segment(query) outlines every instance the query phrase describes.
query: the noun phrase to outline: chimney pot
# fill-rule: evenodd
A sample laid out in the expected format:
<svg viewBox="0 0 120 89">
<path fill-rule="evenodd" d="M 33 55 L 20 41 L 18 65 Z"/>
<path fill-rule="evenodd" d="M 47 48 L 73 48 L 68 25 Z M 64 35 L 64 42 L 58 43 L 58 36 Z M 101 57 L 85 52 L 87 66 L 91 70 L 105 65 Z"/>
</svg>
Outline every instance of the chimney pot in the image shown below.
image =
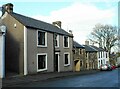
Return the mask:
<svg viewBox="0 0 120 89">
<path fill-rule="evenodd" d="M 61 28 L 61 26 L 62 22 L 60 21 L 56 21 L 52 23 L 53 25 L 58 27 Z"/>
</svg>

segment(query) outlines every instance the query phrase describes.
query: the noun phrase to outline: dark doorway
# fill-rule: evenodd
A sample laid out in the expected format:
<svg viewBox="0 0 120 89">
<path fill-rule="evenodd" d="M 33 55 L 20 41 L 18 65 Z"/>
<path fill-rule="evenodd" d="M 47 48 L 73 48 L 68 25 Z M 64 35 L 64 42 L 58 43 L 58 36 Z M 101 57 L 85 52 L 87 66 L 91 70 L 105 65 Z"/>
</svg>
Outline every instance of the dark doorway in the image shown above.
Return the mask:
<svg viewBox="0 0 120 89">
<path fill-rule="evenodd" d="M 58 72 L 58 66 L 59 54 L 56 53 L 55 56 L 55 71 Z"/>
</svg>

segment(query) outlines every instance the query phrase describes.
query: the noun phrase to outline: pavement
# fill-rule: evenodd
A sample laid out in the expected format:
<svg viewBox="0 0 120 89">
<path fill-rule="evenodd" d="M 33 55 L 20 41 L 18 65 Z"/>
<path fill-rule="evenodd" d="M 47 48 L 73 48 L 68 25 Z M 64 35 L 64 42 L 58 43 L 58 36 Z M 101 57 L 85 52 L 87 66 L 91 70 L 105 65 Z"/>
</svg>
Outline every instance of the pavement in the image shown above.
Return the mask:
<svg viewBox="0 0 120 89">
<path fill-rule="evenodd" d="M 3 89 L 5 87 L 11 87 L 15 85 L 24 84 L 25 84 L 33 82 L 41 81 L 55 78 L 59 78 L 69 76 L 83 75 L 96 73 L 101 71 L 97 70 L 85 70 L 83 71 L 84 70 L 77 72 L 70 71 L 68 72 L 61 72 L 57 73 L 59 72 L 44 73 L 30 74 L 31 75 L 21 76 L 7 77 L 2 79 L 2 85 Z"/>
</svg>

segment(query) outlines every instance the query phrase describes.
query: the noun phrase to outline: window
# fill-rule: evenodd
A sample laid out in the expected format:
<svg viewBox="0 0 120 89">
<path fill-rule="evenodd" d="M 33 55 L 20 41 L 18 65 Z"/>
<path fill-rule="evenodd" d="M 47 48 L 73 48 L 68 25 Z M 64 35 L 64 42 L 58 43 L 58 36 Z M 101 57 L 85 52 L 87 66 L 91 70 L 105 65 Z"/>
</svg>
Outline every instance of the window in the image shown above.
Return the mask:
<svg viewBox="0 0 120 89">
<path fill-rule="evenodd" d="M 101 53 L 101 59 L 102 57 L 102 51 Z"/>
<path fill-rule="evenodd" d="M 40 46 L 47 46 L 47 39 L 46 32 L 38 31 L 38 41 L 37 45 Z"/>
<path fill-rule="evenodd" d="M 106 53 L 106 59 L 107 57 L 107 51 Z"/>
<path fill-rule="evenodd" d="M 59 47 L 59 35 L 57 34 L 55 34 L 55 47 Z"/>
<path fill-rule="evenodd" d="M 66 66 L 70 65 L 70 54 L 68 53 L 64 53 L 64 66 Z"/>
<path fill-rule="evenodd" d="M 80 48 L 79 51 L 79 55 L 82 54 L 82 50 Z"/>
<path fill-rule="evenodd" d="M 82 65 L 82 61 L 80 61 L 80 67 L 84 66 Z"/>
<path fill-rule="evenodd" d="M 103 52 L 103 58 L 104 56 L 104 50 Z"/>
<path fill-rule="evenodd" d="M 100 57 L 100 51 L 98 55 L 99 55 L 99 59 Z"/>
<path fill-rule="evenodd" d="M 64 47 L 69 47 L 69 41 L 68 37 L 64 36 Z"/>
<path fill-rule="evenodd" d="M 87 51 L 86 53 L 86 58 L 87 56 Z"/>
<path fill-rule="evenodd" d="M 38 54 L 37 57 L 37 71 L 42 71 L 47 70 L 47 54 L 45 53 L 41 53 L 43 54 Z"/>
<path fill-rule="evenodd" d="M 88 65 L 86 62 L 86 67 L 87 69 L 87 65 Z"/>
<path fill-rule="evenodd" d="M 101 59 L 101 61 L 101 66 L 103 63 Z"/>
</svg>

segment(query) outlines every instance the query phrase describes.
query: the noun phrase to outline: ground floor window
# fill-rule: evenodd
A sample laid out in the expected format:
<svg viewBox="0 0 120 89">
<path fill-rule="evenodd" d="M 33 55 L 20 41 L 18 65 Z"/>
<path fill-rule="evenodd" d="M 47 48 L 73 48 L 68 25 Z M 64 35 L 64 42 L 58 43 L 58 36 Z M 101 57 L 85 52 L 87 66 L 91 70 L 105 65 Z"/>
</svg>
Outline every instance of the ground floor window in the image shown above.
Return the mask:
<svg viewBox="0 0 120 89">
<path fill-rule="evenodd" d="M 66 66 L 70 65 L 70 54 L 68 53 L 64 53 L 64 66 Z"/>
<path fill-rule="evenodd" d="M 47 54 L 45 53 L 40 53 L 42 54 L 38 54 L 37 57 L 37 69 L 38 71 L 42 71 L 47 70 Z"/>
<path fill-rule="evenodd" d="M 80 67 L 84 66 L 82 65 L 82 61 L 80 61 Z"/>
<path fill-rule="evenodd" d="M 88 65 L 86 62 L 86 67 L 87 69 L 87 65 Z"/>
</svg>

